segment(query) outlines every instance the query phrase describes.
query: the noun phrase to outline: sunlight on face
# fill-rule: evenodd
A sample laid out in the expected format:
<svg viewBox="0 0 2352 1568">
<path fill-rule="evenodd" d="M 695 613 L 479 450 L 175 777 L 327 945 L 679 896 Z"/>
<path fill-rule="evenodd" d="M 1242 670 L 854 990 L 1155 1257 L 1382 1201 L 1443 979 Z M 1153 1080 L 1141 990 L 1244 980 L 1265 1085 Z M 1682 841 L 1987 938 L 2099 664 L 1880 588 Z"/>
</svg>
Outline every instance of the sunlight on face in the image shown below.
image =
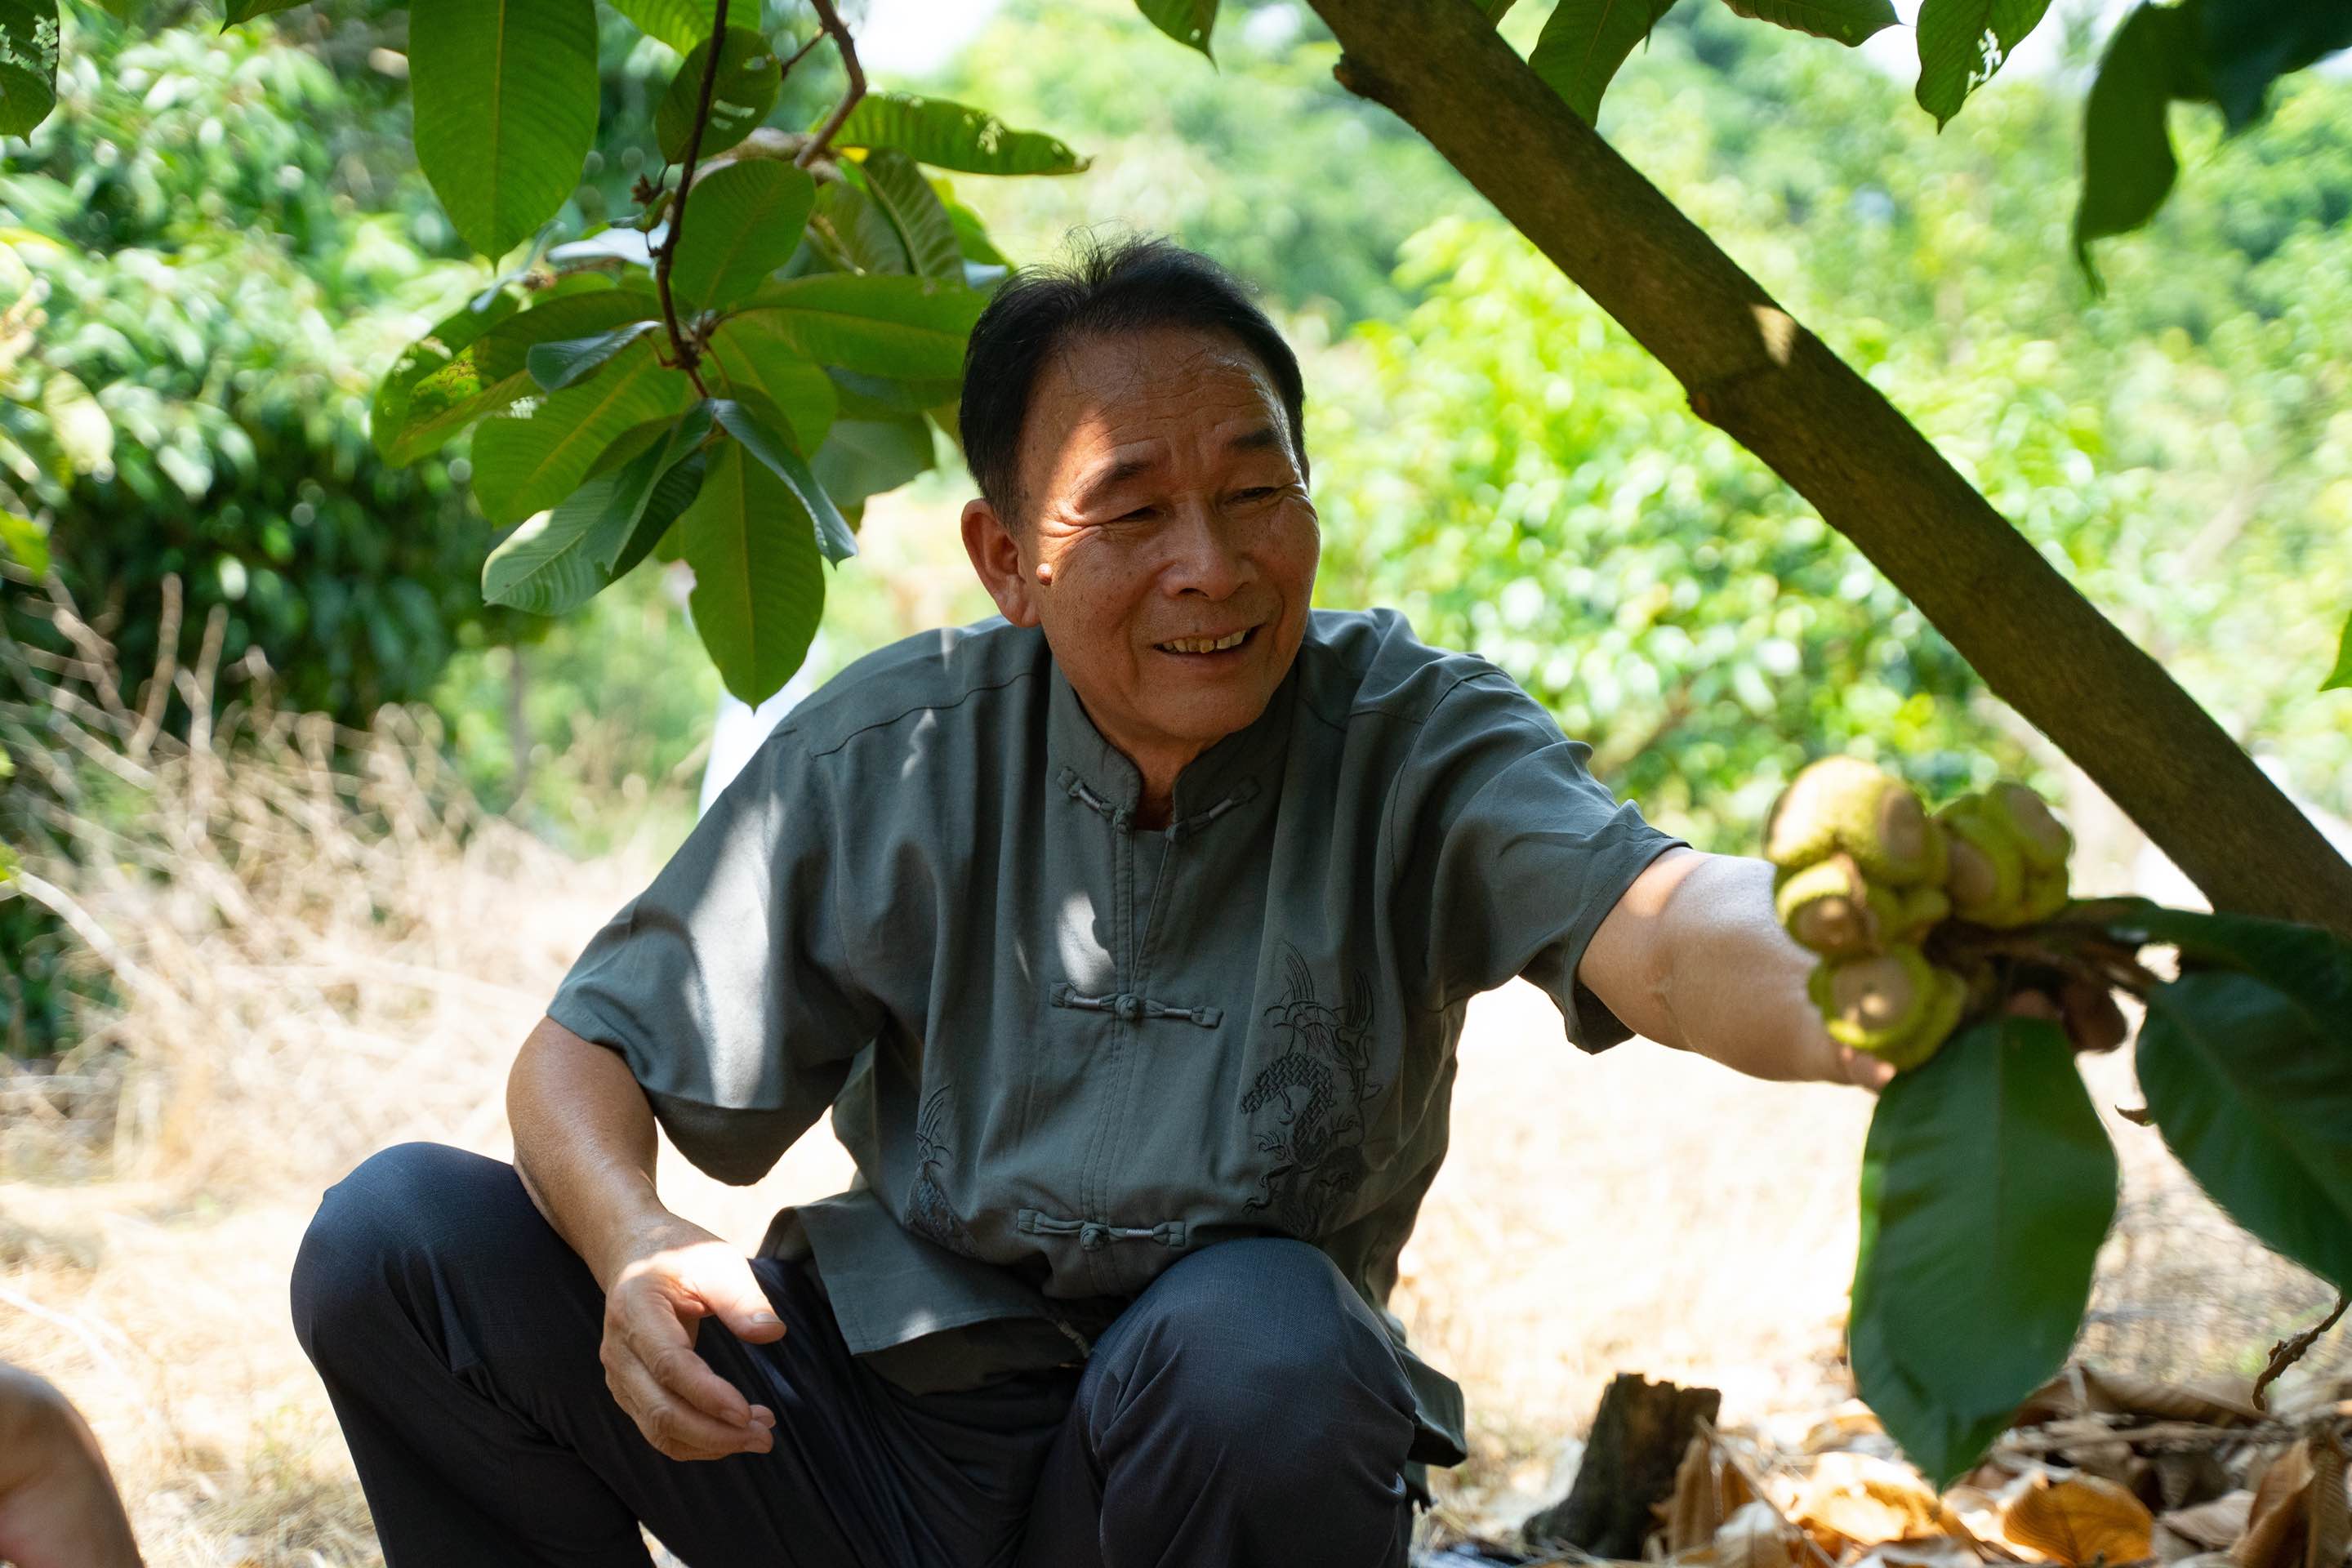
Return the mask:
<svg viewBox="0 0 2352 1568">
<path fill-rule="evenodd" d="M 1097 726 L 1151 778 L 1170 779 L 1192 756 L 1257 718 L 1287 671 L 1304 633 L 1319 552 L 1319 524 L 1293 450 L 1285 408 L 1265 368 L 1235 339 L 1182 330 L 1158 330 L 1077 342 L 1045 363 L 1024 427 L 1017 544 L 1032 616 Z"/>
</svg>

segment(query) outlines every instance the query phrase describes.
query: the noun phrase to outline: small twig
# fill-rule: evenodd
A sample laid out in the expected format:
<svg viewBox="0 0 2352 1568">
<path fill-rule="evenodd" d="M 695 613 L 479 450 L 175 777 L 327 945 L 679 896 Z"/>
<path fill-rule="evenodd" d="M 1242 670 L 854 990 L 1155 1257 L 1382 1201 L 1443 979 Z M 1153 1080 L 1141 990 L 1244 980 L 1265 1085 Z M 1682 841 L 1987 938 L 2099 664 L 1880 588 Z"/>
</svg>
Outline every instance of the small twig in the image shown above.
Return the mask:
<svg viewBox="0 0 2352 1568">
<path fill-rule="evenodd" d="M 682 238 L 688 200 L 713 100 L 717 72 L 723 47 L 730 0 L 715 0 L 713 28 L 682 163 L 678 188 L 671 206 L 668 227 L 656 259 L 655 271 L 659 302 L 677 366 L 684 370 L 704 399 L 711 396 L 698 372 L 699 353 L 681 326 L 671 290 L 670 277 L 675 256 Z"/>
<path fill-rule="evenodd" d="M 136 728 L 125 749 L 134 760 L 144 761 L 159 733 L 176 671 L 176 651 L 182 616 L 182 584 L 178 574 L 166 574 L 161 584 L 162 601 L 158 623 L 156 668 L 146 687 L 145 696 Z"/>
<path fill-rule="evenodd" d="M 856 54 L 851 32 L 842 21 L 832 0 L 810 0 L 826 34 L 835 39 L 849 81 L 843 99 L 796 157 L 795 163 L 804 169 L 827 153 L 832 137 L 835 135 L 866 92 L 866 78 Z"/>
<path fill-rule="evenodd" d="M 783 62 L 780 75 L 786 75 L 823 41 L 827 35 L 821 29 Z"/>
<path fill-rule="evenodd" d="M 2345 1316 L 2348 1305 L 2352 1305 L 2352 1293 L 2339 1292 L 2334 1306 L 2322 1321 L 2309 1329 L 2274 1343 L 2266 1366 L 2253 1384 L 2251 1400 L 2256 1409 L 2268 1410 L 2265 1395 L 2268 1385 L 2306 1353 L 2315 1342 Z"/>
</svg>

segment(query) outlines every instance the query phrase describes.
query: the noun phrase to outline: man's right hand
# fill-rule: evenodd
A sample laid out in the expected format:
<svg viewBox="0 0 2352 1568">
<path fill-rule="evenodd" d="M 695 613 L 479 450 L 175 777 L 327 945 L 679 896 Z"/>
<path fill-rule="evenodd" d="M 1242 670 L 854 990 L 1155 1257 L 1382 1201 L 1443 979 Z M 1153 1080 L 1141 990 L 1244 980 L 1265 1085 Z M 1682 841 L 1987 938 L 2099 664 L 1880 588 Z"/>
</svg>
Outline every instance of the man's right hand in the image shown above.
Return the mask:
<svg viewBox="0 0 2352 1568">
<path fill-rule="evenodd" d="M 711 1459 L 772 1449 L 773 1411 L 754 1404 L 713 1369 L 694 1349 L 699 1321 L 714 1317 L 739 1339 L 751 1343 L 773 1342 L 786 1331 L 741 1252 L 711 1233 L 673 1215 L 635 1247 L 608 1283 L 601 1358 L 612 1393 L 654 1448 L 677 1460 Z"/>
</svg>

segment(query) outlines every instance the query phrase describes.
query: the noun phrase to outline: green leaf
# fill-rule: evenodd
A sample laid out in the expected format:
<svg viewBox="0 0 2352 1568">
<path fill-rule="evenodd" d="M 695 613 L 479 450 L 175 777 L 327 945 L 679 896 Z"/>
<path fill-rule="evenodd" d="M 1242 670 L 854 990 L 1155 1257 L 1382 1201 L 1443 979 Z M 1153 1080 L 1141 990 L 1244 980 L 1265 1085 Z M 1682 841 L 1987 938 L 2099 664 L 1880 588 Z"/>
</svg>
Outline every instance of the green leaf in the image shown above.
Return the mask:
<svg viewBox="0 0 2352 1568">
<path fill-rule="evenodd" d="M 793 488 L 738 443 L 727 440 L 715 448 L 700 492 L 677 522 L 678 552 L 692 565 L 696 582 L 688 605 L 694 624 L 730 693 L 755 706 L 780 689 L 801 666 L 822 615 L 825 584 L 813 521 Z"/>
<path fill-rule="evenodd" d="M 0 0 L 0 135 L 26 136 L 48 115 L 55 104 L 55 79 L 58 57 L 59 27 L 57 0 Z"/>
<path fill-rule="evenodd" d="M 702 458 L 695 449 L 712 426 L 709 405 L 698 404 L 638 456 L 587 482 L 550 512 L 527 521 L 489 554 L 483 570 L 484 600 L 541 615 L 559 615 L 575 608 L 631 569 L 692 500 L 702 476 Z"/>
<path fill-rule="evenodd" d="M 805 171 L 776 160 L 754 157 L 728 164 L 698 180 L 688 196 L 683 235 L 670 277 L 673 298 L 698 310 L 722 308 L 746 298 L 791 258 L 807 221 L 815 195 L 814 182 Z"/>
<path fill-rule="evenodd" d="M 698 153 L 707 157 L 737 146 L 774 106 L 782 82 L 782 61 L 761 32 L 730 26 L 722 39 L 710 110 Z M 688 52 L 657 107 L 655 121 L 656 139 L 665 160 L 682 162 L 692 128 L 710 44 L 707 35 Z"/>
<path fill-rule="evenodd" d="M 560 208 L 576 187 L 594 135 L 600 98 L 594 15 L 591 0 L 411 0 L 409 35 L 415 147 L 420 164 L 459 234 L 478 251 L 495 258 L 511 249 Z"/>
<path fill-rule="evenodd" d="M 306 0 L 226 0 L 224 29 L 266 15 L 290 9 Z"/>
<path fill-rule="evenodd" d="M 715 0 L 608 0 L 614 8 L 648 36 L 658 39 L 684 55 L 710 36 L 715 26 Z"/>
<path fill-rule="evenodd" d="M 420 453 L 403 449 L 402 434 L 408 424 L 413 388 L 451 363 L 462 352 L 494 327 L 514 315 L 520 307 L 513 296 L 499 292 L 483 302 L 460 307 L 408 346 L 379 384 L 371 405 L 370 436 L 379 454 L 390 461 L 405 464 Z"/>
<path fill-rule="evenodd" d="M 1914 95 L 1920 105 L 1936 118 L 1939 130 L 1957 113 L 1970 92 L 1990 79 L 2019 43 L 2033 30 L 2047 10 L 2049 0 L 1924 0 L 1916 24 L 1920 71 Z"/>
<path fill-rule="evenodd" d="M 2320 689 L 2325 690 L 2352 687 L 2352 618 L 2348 616 L 2340 637 L 2338 652 L 2335 667 Z"/>
<path fill-rule="evenodd" d="M 2064 1033 L 2043 1020 L 2011 1016 L 1966 1030 L 1924 1066 L 1898 1076 L 1882 1093 L 1864 1150 L 1863 1244 L 1857 1262 L 1853 1336 L 1858 1388 L 1909 1457 L 1941 1487 L 1965 1471 L 2018 1405 L 2061 1367 L 2086 1306 L 2095 1256 L 2115 1212 L 2118 1173 L 2114 1151 L 2080 1079 Z"/>
<path fill-rule="evenodd" d="M 480 313 L 461 308 L 407 350 L 379 387 L 371 415 L 372 439 L 386 460 L 406 464 L 437 448 L 477 419 L 501 410 L 535 390 L 528 371 L 530 348 L 540 343 L 578 338 L 657 316 L 660 308 L 653 296 L 633 290 L 608 289 L 551 299 L 519 313 L 510 297 L 494 295 L 492 308 Z"/>
<path fill-rule="evenodd" d="M 2206 0 L 2196 5 L 2203 43 L 2201 51 L 2213 98 L 2222 109 L 2230 133 L 2239 132 L 2261 118 L 2265 110 L 2269 85 L 2279 75 L 2305 68 L 2328 54 L 2352 47 L 2352 6 L 2336 0 L 2263 0 L 2260 3 L 2219 4 Z"/>
<path fill-rule="evenodd" d="M 51 557 L 46 531 L 31 519 L 0 509 L 0 549 L 14 556 L 25 568 L 36 576 L 45 575 L 49 568 Z"/>
<path fill-rule="evenodd" d="M 762 316 L 805 356 L 823 363 L 878 375 L 916 379 L 961 380 L 964 347 L 986 298 L 971 290 L 914 278 L 822 274 L 765 284 L 751 300 L 744 314 Z"/>
<path fill-rule="evenodd" d="M 763 397 L 781 412 L 801 450 L 813 450 L 818 447 L 836 416 L 840 399 L 835 383 L 823 367 L 802 353 L 783 331 L 776 317 L 763 310 L 729 316 L 709 338 L 708 358 L 729 395 Z"/>
<path fill-rule="evenodd" d="M 2137 229 L 2158 210 L 2178 174 L 2166 119 L 2171 100 L 2204 98 L 2196 16 L 2188 6 L 2140 5 L 2129 14 L 2112 35 L 2085 101 L 2082 189 L 2074 218 L 2074 237 L 2079 264 L 2095 289 L 2099 281 L 2087 249 L 2092 241 Z"/>
<path fill-rule="evenodd" d="M 16 850 L 5 844 L 0 844 L 0 883 L 5 883 L 14 879 L 21 863 Z"/>
<path fill-rule="evenodd" d="M 992 113 L 954 101 L 891 92 L 869 92 L 860 100 L 832 141 L 835 147 L 865 149 L 895 148 L 925 165 L 967 173 L 998 175 L 1063 174 L 1084 171 L 1090 163 L 1057 139 L 1043 133 L 1012 129 Z"/>
<path fill-rule="evenodd" d="M 635 321 L 604 332 L 582 337 L 532 344 L 526 350 L 525 363 L 530 379 L 543 390 L 557 391 L 587 378 L 637 339 L 659 328 L 661 323 L 650 321 Z"/>
<path fill-rule="evenodd" d="M 902 238 L 879 204 L 868 195 L 854 162 L 842 165 L 846 178 L 839 183 L 829 183 L 820 188 L 807 229 L 810 240 L 838 270 L 866 274 L 908 275 L 913 269 Z"/>
<path fill-rule="evenodd" d="M 1195 48 L 1213 61 L 1210 45 L 1216 17 L 1217 0 L 1137 0 L 1138 8 L 1158 29 L 1177 41 Z"/>
<path fill-rule="evenodd" d="M 2134 946 L 2154 943 L 2177 947 L 2183 970 L 2217 968 L 2252 974 L 2299 998 L 2317 1016 L 2352 1015 L 2352 947 L 2327 931 L 2309 925 L 2243 915 L 2172 909 L 2142 899 L 2113 899 L 2081 904 L 2068 918 L 2068 923 L 2089 923 L 2101 929 L 2111 940 Z"/>
<path fill-rule="evenodd" d="M 713 401 L 713 411 L 718 422 L 741 447 L 791 489 L 812 522 L 818 545 L 826 559 L 838 563 L 856 553 L 855 536 L 809 466 L 776 425 L 773 407 L 763 409 L 756 402 L 738 399 Z"/>
<path fill-rule="evenodd" d="M 1515 4 L 1515 0 L 1476 0 L 1488 21 L 1498 25 Z"/>
<path fill-rule="evenodd" d="M 919 167 L 908 155 L 890 148 L 868 153 L 863 170 L 869 193 L 891 220 L 910 258 L 916 275 L 962 285 L 963 262 L 953 223 Z"/>
<path fill-rule="evenodd" d="M 1673 0 L 1560 0 L 1529 54 L 1528 64 L 1589 124 L 1596 122 L 1599 106 L 1607 86 L 1635 45 L 1644 40 L 1654 25 L 1671 7 Z"/>
<path fill-rule="evenodd" d="M 930 427 L 919 416 L 886 420 L 838 419 L 810 459 L 810 468 L 826 493 L 840 504 L 856 504 L 906 484 L 934 466 L 935 453 Z"/>
<path fill-rule="evenodd" d="M 513 522 L 558 503 L 578 487 L 596 460 L 625 432 L 682 411 L 695 399 L 692 383 L 681 373 L 660 365 L 652 344 L 642 340 L 619 354 L 608 370 L 592 381 L 517 406 L 511 414 L 487 421 L 476 435 L 472 451 L 474 497 L 480 510 L 494 521 Z"/>
<path fill-rule="evenodd" d="M 905 381 L 837 369 L 826 373 L 836 391 L 840 416 L 867 420 L 887 419 L 923 413 L 944 403 L 952 404 L 960 397 L 960 384 L 951 380 Z"/>
<path fill-rule="evenodd" d="M 2172 1151 L 2211 1196 L 2256 1237 L 2342 1289 L 2352 1288 L 2352 1015 L 2315 1005 L 2321 996 L 2298 996 L 2256 974 L 2206 970 L 2150 989 L 2136 1063 L 2151 1117 Z"/>
<path fill-rule="evenodd" d="M 51 370 L 44 380 L 40 402 L 59 450 L 75 474 L 100 472 L 110 463 L 114 446 L 114 430 L 112 423 L 90 391 L 79 379 L 64 371 Z"/>
<path fill-rule="evenodd" d="M 1733 13 L 1853 47 L 1899 20 L 1889 0 L 1725 0 Z"/>
</svg>

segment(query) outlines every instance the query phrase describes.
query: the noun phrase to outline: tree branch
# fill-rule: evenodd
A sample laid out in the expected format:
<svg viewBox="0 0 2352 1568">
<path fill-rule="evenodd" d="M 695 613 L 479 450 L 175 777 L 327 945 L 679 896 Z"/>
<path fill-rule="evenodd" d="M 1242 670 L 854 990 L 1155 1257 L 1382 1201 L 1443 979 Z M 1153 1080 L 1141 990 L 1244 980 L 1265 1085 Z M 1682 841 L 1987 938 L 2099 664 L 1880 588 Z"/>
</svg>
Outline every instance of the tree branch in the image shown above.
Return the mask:
<svg viewBox="0 0 2352 1568">
<path fill-rule="evenodd" d="M 2273 1344 L 2266 1366 L 2254 1384 L 2251 1394 L 2251 1403 L 2258 1409 L 2267 1411 L 2266 1390 L 2276 1378 L 2307 1352 L 2315 1342 L 2344 1317 L 2348 1306 L 2352 1306 L 2352 1295 L 2340 1291 L 2333 1308 L 2321 1321 L 2308 1329 Z"/>
<path fill-rule="evenodd" d="M 800 153 L 795 161 L 803 169 L 828 152 L 830 142 L 867 91 L 866 79 L 855 48 L 852 35 L 839 16 L 833 0 L 811 0 L 824 32 L 835 39 L 849 81 L 843 99 Z"/>
<path fill-rule="evenodd" d="M 1539 79 L 1474 6 L 1454 0 L 1310 0 L 1344 49 L 1335 73 L 1343 87 L 1384 105 L 1428 139 L 1508 219 L 1683 383 L 1695 414 L 1731 434 L 1815 506 L 1948 638 L 1990 688 L 2071 756 L 2221 908 L 2352 931 L 2352 868 L 2169 674 L 2086 601 L 1876 389 L 1800 324 Z"/>
<path fill-rule="evenodd" d="M 682 328 L 672 295 L 670 279 L 674 258 L 684 232 L 688 199 L 711 107 L 726 30 L 730 0 L 715 0 L 713 25 L 696 106 L 684 153 L 678 187 L 671 205 L 669 226 L 656 260 L 655 276 L 663 318 L 677 365 L 686 372 L 704 399 L 711 396 L 698 372 L 699 351 Z"/>
</svg>

